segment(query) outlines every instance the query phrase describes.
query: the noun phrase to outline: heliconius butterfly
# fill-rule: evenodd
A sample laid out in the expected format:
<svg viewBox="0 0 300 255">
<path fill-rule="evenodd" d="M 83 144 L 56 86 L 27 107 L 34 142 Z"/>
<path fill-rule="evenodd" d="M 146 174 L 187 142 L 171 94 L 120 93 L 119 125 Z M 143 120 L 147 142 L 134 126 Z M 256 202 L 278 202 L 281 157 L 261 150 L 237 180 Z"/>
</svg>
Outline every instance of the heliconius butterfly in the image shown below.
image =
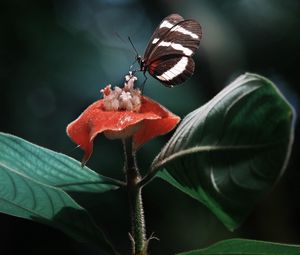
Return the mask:
<svg viewBox="0 0 300 255">
<path fill-rule="evenodd" d="M 165 18 L 155 30 L 149 42 L 143 57 L 138 55 L 136 58 L 140 66 L 140 71 L 144 72 L 144 76 L 147 71 L 164 85 L 170 87 L 183 83 L 185 81 L 193 75 L 195 64 L 192 58 L 192 56 L 198 48 L 199 46 L 202 33 L 200 24 L 196 21 L 191 19 L 186 20 L 178 14 L 171 14 Z"/>
</svg>

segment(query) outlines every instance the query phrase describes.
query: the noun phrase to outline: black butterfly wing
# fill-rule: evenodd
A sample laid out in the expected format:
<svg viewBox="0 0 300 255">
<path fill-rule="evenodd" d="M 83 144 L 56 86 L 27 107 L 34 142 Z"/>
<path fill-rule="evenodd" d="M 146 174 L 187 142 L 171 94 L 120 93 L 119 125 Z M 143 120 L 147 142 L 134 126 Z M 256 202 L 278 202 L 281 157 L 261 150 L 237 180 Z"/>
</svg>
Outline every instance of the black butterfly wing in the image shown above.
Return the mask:
<svg viewBox="0 0 300 255">
<path fill-rule="evenodd" d="M 176 14 L 172 14 L 163 19 L 162 21 L 156 29 L 153 34 L 151 38 L 148 43 L 148 45 L 145 51 L 144 56 L 149 56 L 149 53 L 152 52 L 153 49 L 156 45 L 159 39 L 164 37 L 165 34 L 168 33 L 171 28 L 178 23 L 184 20 L 180 15 Z"/>
<path fill-rule="evenodd" d="M 193 59 L 190 57 L 169 55 L 171 56 L 166 57 L 163 59 L 159 59 L 153 62 L 149 67 L 149 73 L 155 78 L 162 82 L 165 86 L 170 87 L 177 85 L 182 83 L 193 75 L 195 65 Z"/>
<path fill-rule="evenodd" d="M 202 33 L 200 24 L 194 20 L 185 20 L 177 14 L 172 14 L 164 19 L 156 30 L 152 36 L 145 53 L 144 58 L 145 65 L 151 75 L 167 86 L 175 85 L 183 83 L 184 81 L 192 76 L 194 69 L 194 62 L 191 57 L 199 47 Z"/>
<path fill-rule="evenodd" d="M 150 51 L 144 56 L 145 62 L 148 66 L 152 62 L 159 58 L 169 55 L 183 55 L 189 57 L 191 57 L 194 53 L 199 47 L 202 34 L 201 26 L 197 21 L 193 20 L 183 20 L 176 24 L 165 32 L 163 36 L 159 38 L 159 40 L 152 46 Z"/>
</svg>

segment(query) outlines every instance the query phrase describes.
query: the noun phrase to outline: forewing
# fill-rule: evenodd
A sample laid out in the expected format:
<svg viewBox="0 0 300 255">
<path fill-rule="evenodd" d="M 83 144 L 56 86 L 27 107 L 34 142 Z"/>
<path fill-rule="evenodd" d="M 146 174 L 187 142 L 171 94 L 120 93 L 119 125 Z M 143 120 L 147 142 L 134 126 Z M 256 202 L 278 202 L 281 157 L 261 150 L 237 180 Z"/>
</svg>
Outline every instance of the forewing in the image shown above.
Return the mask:
<svg viewBox="0 0 300 255">
<path fill-rule="evenodd" d="M 195 63 L 191 57 L 183 56 L 179 55 L 179 56 L 170 55 L 168 58 L 160 59 L 153 62 L 149 66 L 149 72 L 153 77 L 157 79 L 161 82 L 166 86 L 171 87 L 182 83 L 188 79 L 193 75 Z"/>
<path fill-rule="evenodd" d="M 163 19 L 162 21 L 156 29 L 153 34 L 151 38 L 148 43 L 148 45 L 144 54 L 144 58 L 147 58 L 153 49 L 156 45 L 160 38 L 164 37 L 165 34 L 168 33 L 171 28 L 178 23 L 184 20 L 180 15 L 176 14 L 172 14 Z"/>
<path fill-rule="evenodd" d="M 151 49 L 151 51 L 145 58 L 146 65 L 150 65 L 152 62 L 158 60 L 156 59 L 167 57 L 173 55 L 180 55 L 184 56 L 191 57 L 198 48 L 200 43 L 200 41 L 202 34 L 201 26 L 197 21 L 193 20 L 183 20 L 178 23 L 168 30 L 155 44 Z"/>
</svg>

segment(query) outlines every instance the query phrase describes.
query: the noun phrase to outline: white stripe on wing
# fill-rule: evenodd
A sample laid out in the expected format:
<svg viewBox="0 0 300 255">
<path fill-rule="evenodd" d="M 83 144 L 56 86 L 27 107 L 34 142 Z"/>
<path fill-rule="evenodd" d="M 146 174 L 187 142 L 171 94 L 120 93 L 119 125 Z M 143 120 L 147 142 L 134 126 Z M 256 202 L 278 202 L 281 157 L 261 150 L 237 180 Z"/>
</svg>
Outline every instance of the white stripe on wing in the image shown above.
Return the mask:
<svg viewBox="0 0 300 255">
<path fill-rule="evenodd" d="M 196 34 L 184 28 L 179 25 L 177 25 L 173 24 L 166 20 L 161 23 L 160 28 L 172 28 L 171 31 L 175 31 L 183 34 L 188 35 L 195 39 L 199 39 L 199 36 Z"/>
<path fill-rule="evenodd" d="M 160 26 L 160 28 L 167 27 L 165 28 L 170 28 L 174 26 L 174 24 L 170 23 L 170 22 L 166 20 L 162 22 Z"/>
<path fill-rule="evenodd" d="M 158 76 L 156 76 L 159 80 L 166 81 L 171 81 L 171 80 L 184 72 L 188 64 L 188 57 L 183 56 L 172 68 L 169 69 L 169 70 Z"/>
<path fill-rule="evenodd" d="M 195 39 L 199 39 L 199 36 L 196 34 L 178 25 L 175 26 L 170 30 L 173 31 L 179 32 L 183 34 L 188 35 Z"/>
<path fill-rule="evenodd" d="M 181 51 L 184 55 L 189 56 L 191 56 L 193 53 L 193 51 L 186 47 L 184 47 L 180 44 L 172 42 L 168 42 L 162 41 L 158 44 L 158 47 L 171 47 L 176 50 Z"/>
<path fill-rule="evenodd" d="M 159 38 L 154 38 L 152 42 L 152 44 L 156 44 L 159 40 Z"/>
</svg>

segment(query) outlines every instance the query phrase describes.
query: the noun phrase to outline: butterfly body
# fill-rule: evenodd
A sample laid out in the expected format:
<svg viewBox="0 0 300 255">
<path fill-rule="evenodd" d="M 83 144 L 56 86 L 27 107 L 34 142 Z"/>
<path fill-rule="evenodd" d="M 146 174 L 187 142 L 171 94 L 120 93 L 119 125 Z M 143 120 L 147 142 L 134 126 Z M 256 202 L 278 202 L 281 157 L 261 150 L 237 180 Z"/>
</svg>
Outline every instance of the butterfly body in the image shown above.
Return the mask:
<svg viewBox="0 0 300 255">
<path fill-rule="evenodd" d="M 192 57 L 199 46 L 202 33 L 200 24 L 194 20 L 184 20 L 179 14 L 172 14 L 163 19 L 163 20 L 154 32 L 148 44 L 143 57 L 137 55 L 137 60 L 140 66 L 140 71 L 144 72 L 144 74 L 148 71 L 152 76 L 166 86 L 171 87 L 182 83 L 193 75 L 195 65 Z"/>
</svg>

